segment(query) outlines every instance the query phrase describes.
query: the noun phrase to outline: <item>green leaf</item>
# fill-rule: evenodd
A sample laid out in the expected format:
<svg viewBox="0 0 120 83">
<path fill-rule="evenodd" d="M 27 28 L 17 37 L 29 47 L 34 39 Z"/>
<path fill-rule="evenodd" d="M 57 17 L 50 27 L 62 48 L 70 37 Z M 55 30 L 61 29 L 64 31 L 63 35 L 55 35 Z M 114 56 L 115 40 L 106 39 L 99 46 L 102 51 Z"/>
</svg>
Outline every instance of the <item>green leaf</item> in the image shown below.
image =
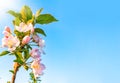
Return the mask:
<svg viewBox="0 0 120 83">
<path fill-rule="evenodd" d="M 29 50 L 27 47 L 24 51 L 24 59 L 26 60 L 30 57 Z"/>
<path fill-rule="evenodd" d="M 8 55 L 14 55 L 14 52 L 13 52 Z"/>
<path fill-rule="evenodd" d="M 46 36 L 45 32 L 43 32 L 45 31 L 40 28 L 35 28 L 35 32 L 43 35 Z"/>
<path fill-rule="evenodd" d="M 29 31 L 23 32 L 24 36 L 32 34 L 31 33 L 30 29 Z"/>
<path fill-rule="evenodd" d="M 14 30 L 14 34 L 15 33 L 17 37 L 21 36 L 22 33 L 17 30 Z"/>
<path fill-rule="evenodd" d="M 47 24 L 52 22 L 59 21 L 51 15 L 49 14 L 42 14 L 40 15 L 36 18 L 36 23 L 41 24 Z"/>
<path fill-rule="evenodd" d="M 14 30 L 14 32 L 21 42 L 23 38 L 25 35 L 30 35 L 30 30 L 26 32 L 19 32 L 18 30 Z"/>
<path fill-rule="evenodd" d="M 30 45 L 26 44 L 27 49 L 33 50 L 32 49 L 32 47 Z"/>
<path fill-rule="evenodd" d="M 44 9 L 42 8 L 37 11 L 35 16 L 38 17 L 42 11 Z"/>
<path fill-rule="evenodd" d="M 21 22 L 21 21 L 17 16 L 14 21 L 13 19 L 13 24 L 19 26 L 19 25 Z"/>
<path fill-rule="evenodd" d="M 18 59 L 13 61 L 16 62 L 17 62 L 22 65 L 24 62 L 22 60 Z"/>
<path fill-rule="evenodd" d="M 35 16 L 33 14 L 32 19 L 29 20 L 28 19 L 27 24 L 32 23 L 34 26 L 34 22 Z"/>
<path fill-rule="evenodd" d="M 9 70 L 9 73 L 10 71 L 13 75 L 14 73 L 14 71 L 13 70 Z"/>
<path fill-rule="evenodd" d="M 33 72 L 32 72 L 28 75 L 30 75 L 30 79 L 34 81 L 35 79 Z"/>
<path fill-rule="evenodd" d="M 15 17 L 21 18 L 21 14 L 12 10 L 10 10 L 6 13 L 8 13 Z"/>
<path fill-rule="evenodd" d="M 10 83 L 10 81 L 7 81 L 7 83 Z"/>
<path fill-rule="evenodd" d="M 27 70 L 30 68 L 25 64 L 24 66 L 23 64 L 24 69 Z"/>
<path fill-rule="evenodd" d="M 0 53 L 0 56 L 2 56 L 6 55 L 10 53 L 9 51 L 2 51 L 4 52 Z"/>
<path fill-rule="evenodd" d="M 23 33 L 16 30 L 14 30 L 14 32 L 19 39 L 21 42 L 24 35 Z"/>
<path fill-rule="evenodd" d="M 32 13 L 31 9 L 27 6 L 26 5 L 22 7 L 21 12 L 22 17 L 24 22 L 26 22 L 31 19 L 32 19 Z"/>
<path fill-rule="evenodd" d="M 41 82 L 41 80 L 36 80 L 39 81 Z"/>
<path fill-rule="evenodd" d="M 18 59 L 23 60 L 22 53 L 20 52 L 16 52 L 16 55 L 20 58 Z"/>
</svg>

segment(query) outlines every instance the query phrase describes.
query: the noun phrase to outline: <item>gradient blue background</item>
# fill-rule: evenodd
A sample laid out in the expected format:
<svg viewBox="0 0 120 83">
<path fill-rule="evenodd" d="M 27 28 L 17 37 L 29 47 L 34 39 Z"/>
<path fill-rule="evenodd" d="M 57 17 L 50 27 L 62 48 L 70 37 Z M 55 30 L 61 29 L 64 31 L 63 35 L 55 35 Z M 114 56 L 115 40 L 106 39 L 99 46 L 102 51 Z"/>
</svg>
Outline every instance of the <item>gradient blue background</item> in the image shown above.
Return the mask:
<svg viewBox="0 0 120 83">
<path fill-rule="evenodd" d="M 31 7 L 34 12 L 38 9 L 42 7 L 44 8 L 43 14 L 44 13 L 50 13 L 56 17 L 59 21 L 59 22 L 54 23 L 47 25 L 41 26 L 45 31 L 48 37 L 44 38 L 46 41 L 46 46 L 45 50 L 46 54 L 42 56 L 42 61 L 46 66 L 46 70 L 43 72 L 45 73 L 42 77 L 42 82 L 40 83 L 120 83 L 120 5 L 120 1 L 118 0 L 35 0 L 16 0 L 15 6 L 11 8 L 15 10 L 19 11 L 22 6 L 26 4 L 27 5 Z M 10 78 L 11 74 L 8 72 L 12 65 L 11 61 L 14 59 L 10 56 L 0 57 L 0 83 L 6 83 L 6 81 L 12 79 Z M 4 13 L 0 16 L 0 34 L 1 32 L 0 38 L 2 38 L 3 37 L 2 32 L 4 30 L 4 26 L 7 25 L 13 27 L 11 24 L 13 17 L 7 14 L 3 14 L 10 8 L 7 8 L 3 10 L 0 13 Z M 29 78 L 29 74 L 22 69 L 18 72 L 17 76 L 16 83 L 28 83 Z M 2 47 L 0 50 L 3 51 Z"/>
</svg>

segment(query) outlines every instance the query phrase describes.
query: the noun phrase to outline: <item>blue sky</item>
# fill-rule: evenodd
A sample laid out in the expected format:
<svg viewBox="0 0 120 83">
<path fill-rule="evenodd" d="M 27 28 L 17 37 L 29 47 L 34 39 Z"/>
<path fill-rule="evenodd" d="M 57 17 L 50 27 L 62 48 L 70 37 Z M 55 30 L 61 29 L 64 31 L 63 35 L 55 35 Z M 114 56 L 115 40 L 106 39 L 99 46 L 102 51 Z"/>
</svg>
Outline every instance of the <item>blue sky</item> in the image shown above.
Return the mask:
<svg viewBox="0 0 120 83">
<path fill-rule="evenodd" d="M 31 7 L 34 12 L 38 9 L 42 7 L 44 8 L 43 14 L 44 13 L 50 13 L 56 17 L 59 21 L 58 22 L 47 25 L 41 26 L 45 31 L 47 33 L 47 37 L 45 38 L 46 42 L 46 46 L 45 50 L 47 55 L 43 55 L 42 60 L 46 67 L 45 73 L 42 77 L 42 83 L 120 83 L 120 9 L 119 0 L 35 0 L 37 1 L 29 0 L 30 1 L 24 0 L 17 0 L 10 3 L 9 8 L 7 5 L 2 9 L 0 11 L 1 12 L 0 19 L 0 34 L 3 30 L 5 25 L 9 25 L 9 26 L 13 27 L 11 24 L 11 20 L 13 19 L 10 15 L 6 14 L 5 15 L 6 10 L 11 9 L 18 10 L 18 12 L 23 5 L 27 5 Z M 12 65 L 11 61 L 14 59 L 10 56 L 0 57 L 0 78 L 1 76 L 0 82 L 2 83 L 6 83 L 6 81 L 12 79 L 10 78 L 11 74 L 8 72 Z M 17 76 L 16 83 L 28 83 L 28 73 L 22 69 L 18 72 Z M 1 39 L 3 36 L 1 33 L 0 37 Z M 1 51 L 4 49 L 0 49 Z"/>
</svg>

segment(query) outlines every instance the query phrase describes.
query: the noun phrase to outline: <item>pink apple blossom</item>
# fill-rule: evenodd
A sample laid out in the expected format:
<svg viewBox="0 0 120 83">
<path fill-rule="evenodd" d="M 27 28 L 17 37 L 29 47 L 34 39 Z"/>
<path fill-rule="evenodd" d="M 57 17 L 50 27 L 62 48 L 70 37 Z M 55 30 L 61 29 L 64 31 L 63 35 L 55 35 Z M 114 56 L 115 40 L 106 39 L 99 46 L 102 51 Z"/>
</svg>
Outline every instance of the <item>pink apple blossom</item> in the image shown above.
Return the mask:
<svg viewBox="0 0 120 83">
<path fill-rule="evenodd" d="M 33 71 L 35 78 L 39 77 L 38 76 L 43 74 L 43 71 L 45 68 L 44 64 L 40 63 L 40 60 L 34 60 L 31 65 L 31 67 Z"/>
<path fill-rule="evenodd" d="M 38 44 L 42 49 L 45 45 L 45 41 L 43 39 L 39 39 L 39 42 Z"/>
<path fill-rule="evenodd" d="M 34 28 L 32 24 L 31 23 L 27 24 L 26 24 L 22 22 L 18 25 L 20 26 L 15 26 L 15 29 L 19 31 L 20 32 L 26 32 L 30 30 L 32 34 L 34 32 Z"/>
<path fill-rule="evenodd" d="M 32 49 L 30 53 L 31 57 L 35 59 L 39 59 L 40 61 L 41 53 L 39 50 L 40 49 L 35 48 L 33 49 Z"/>
<path fill-rule="evenodd" d="M 18 45 L 19 47 L 20 42 L 18 38 L 13 36 L 14 35 L 10 35 L 6 37 L 6 35 L 2 40 L 2 47 L 8 47 L 8 50 L 11 51 L 15 50 Z"/>
<path fill-rule="evenodd" d="M 25 36 L 22 41 L 22 43 L 23 45 L 29 43 L 30 39 L 30 36 Z"/>
</svg>

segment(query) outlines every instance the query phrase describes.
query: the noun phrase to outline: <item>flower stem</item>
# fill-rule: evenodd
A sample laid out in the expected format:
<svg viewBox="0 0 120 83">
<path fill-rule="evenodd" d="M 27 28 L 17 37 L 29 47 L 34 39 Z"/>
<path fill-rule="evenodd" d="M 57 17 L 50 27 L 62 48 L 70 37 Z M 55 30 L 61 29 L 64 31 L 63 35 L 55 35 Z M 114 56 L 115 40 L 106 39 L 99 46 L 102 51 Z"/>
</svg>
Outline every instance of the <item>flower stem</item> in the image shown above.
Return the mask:
<svg viewBox="0 0 120 83">
<path fill-rule="evenodd" d="M 14 72 L 12 76 L 11 83 L 15 83 L 16 75 L 20 66 L 20 64 L 16 62 L 15 64 L 14 62 Z"/>
<path fill-rule="evenodd" d="M 34 83 L 37 83 L 36 79 L 35 81 L 34 79 Z"/>
</svg>

